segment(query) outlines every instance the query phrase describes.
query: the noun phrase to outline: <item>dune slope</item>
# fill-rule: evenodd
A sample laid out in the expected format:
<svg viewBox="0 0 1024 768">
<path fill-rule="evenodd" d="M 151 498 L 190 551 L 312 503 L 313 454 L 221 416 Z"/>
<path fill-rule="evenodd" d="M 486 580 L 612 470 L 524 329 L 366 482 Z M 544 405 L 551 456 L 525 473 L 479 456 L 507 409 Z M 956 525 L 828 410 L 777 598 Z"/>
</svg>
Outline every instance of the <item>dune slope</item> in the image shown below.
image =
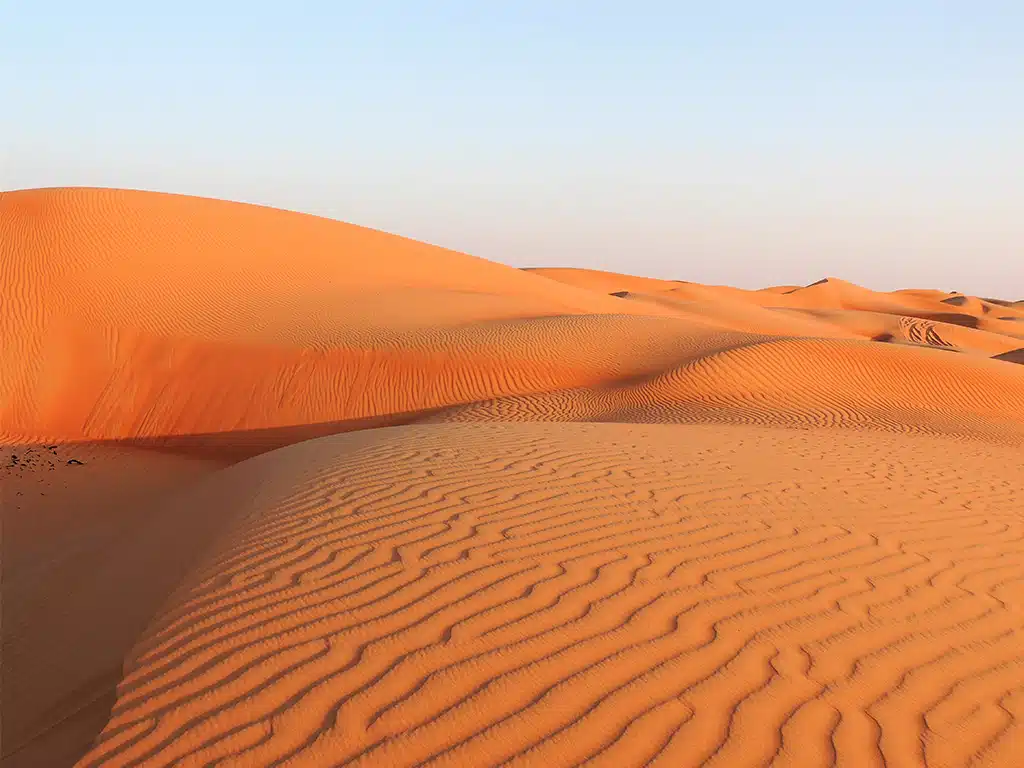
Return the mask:
<svg viewBox="0 0 1024 768">
<path fill-rule="evenodd" d="M 1024 480 L 1017 450 L 926 436 L 784 431 L 746 426 L 504 424 L 401 427 L 314 440 L 259 457 L 220 474 L 216 502 L 233 509 L 231 529 L 150 627 L 130 657 L 111 720 L 82 765 L 578 765 L 829 765 L 1010 765 L 1018 739 L 1024 654 L 1024 525 L 1013 496 Z"/>
<path fill-rule="evenodd" d="M 114 190 L 71 189 L 12 192 L 0 196 L 0 278 L 6 300 L 0 306 L 0 434 L 30 439 L 103 440 L 281 427 L 342 420 L 463 401 L 500 389 L 504 369 L 516 369 L 524 387 L 542 388 L 561 372 L 588 362 L 586 349 L 553 367 L 501 348 L 493 322 L 578 315 L 658 314 L 625 310 L 617 300 L 477 258 L 331 220 L 255 206 L 172 195 Z M 446 382 L 431 376 L 431 392 L 415 386 L 370 390 L 379 377 L 421 380 L 442 367 L 452 374 Z M 590 338 L 603 331 L 599 321 Z"/>
<path fill-rule="evenodd" d="M 161 603 L 184 576 L 221 520 L 204 509 L 161 508 L 159 501 L 228 463 L 214 458 L 200 458 L 113 445 L 50 445 L 42 446 L 0 447 L 0 495 L 3 607 L 2 644 L 2 740 L 4 768 L 69 767 L 81 756 L 108 718 L 124 657 Z"/>
</svg>

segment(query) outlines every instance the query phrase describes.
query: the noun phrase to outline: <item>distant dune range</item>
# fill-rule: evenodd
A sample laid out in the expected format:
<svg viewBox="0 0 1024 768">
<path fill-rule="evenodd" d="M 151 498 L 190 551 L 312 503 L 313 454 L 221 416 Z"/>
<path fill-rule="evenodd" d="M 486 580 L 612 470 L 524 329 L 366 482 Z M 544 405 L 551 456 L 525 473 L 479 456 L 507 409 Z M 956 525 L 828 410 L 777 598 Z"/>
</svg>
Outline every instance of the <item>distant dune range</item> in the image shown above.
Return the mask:
<svg viewBox="0 0 1024 768">
<path fill-rule="evenodd" d="M 121 190 L 52 189 L 0 195 L 0 463 L 3 522 L 3 766 L 68 765 L 766 765 L 1016 765 L 1024 696 L 1024 303 L 928 290 L 877 293 L 837 279 L 753 291 L 574 269 L 521 270 L 328 219 L 227 202 Z"/>
</svg>

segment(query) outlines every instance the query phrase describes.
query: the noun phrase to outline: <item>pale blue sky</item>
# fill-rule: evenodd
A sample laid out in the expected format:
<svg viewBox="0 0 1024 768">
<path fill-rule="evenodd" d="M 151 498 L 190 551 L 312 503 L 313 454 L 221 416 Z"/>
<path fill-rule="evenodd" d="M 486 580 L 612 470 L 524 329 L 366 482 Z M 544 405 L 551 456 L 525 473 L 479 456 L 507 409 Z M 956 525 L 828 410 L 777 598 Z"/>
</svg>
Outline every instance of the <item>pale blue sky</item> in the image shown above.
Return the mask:
<svg viewBox="0 0 1024 768">
<path fill-rule="evenodd" d="M 509 2 L 148 2 L 0 0 L 0 188 L 62 185 L 123 186 L 231 198 L 318 213 L 444 245 L 511 264 L 583 266 L 750 287 L 838 276 L 881 289 L 922 286 L 1024 299 L 1024 3 L 1019 0 L 716 0 L 712 2 L 576 2 L 549 0 Z"/>
</svg>

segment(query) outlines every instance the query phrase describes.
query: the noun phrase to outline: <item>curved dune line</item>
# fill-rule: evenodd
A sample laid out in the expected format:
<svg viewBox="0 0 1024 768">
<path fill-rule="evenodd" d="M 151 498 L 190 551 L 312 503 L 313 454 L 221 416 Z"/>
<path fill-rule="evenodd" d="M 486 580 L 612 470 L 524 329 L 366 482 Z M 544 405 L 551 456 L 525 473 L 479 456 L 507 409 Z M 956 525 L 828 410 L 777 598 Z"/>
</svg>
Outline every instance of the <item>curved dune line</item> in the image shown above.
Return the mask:
<svg viewBox="0 0 1024 768">
<path fill-rule="evenodd" d="M 406 413 L 508 394 L 529 393 L 648 375 L 750 337 L 669 319 L 613 316 L 584 316 L 498 322 L 431 334 L 412 335 L 401 344 L 380 344 L 323 351 L 157 338 L 124 331 L 97 336 L 68 330 L 49 343 L 50 356 L 41 364 L 40 376 L 49 386 L 38 387 L 33 409 L 23 408 L 6 426 L 8 431 L 32 431 L 49 439 L 122 439 L 275 428 Z"/>
<path fill-rule="evenodd" d="M 669 319 L 607 316 L 582 316 L 502 322 L 410 338 L 403 344 L 344 348 L 322 351 L 150 337 L 126 330 L 99 336 L 70 330 L 49 342 L 50 355 L 40 364 L 40 381 L 32 407 L 20 408 L 4 425 L 8 433 L 34 433 L 38 439 L 124 439 L 274 428 L 414 412 L 491 397 L 622 380 L 655 373 L 710 351 L 751 337 Z"/>
<path fill-rule="evenodd" d="M 709 421 L 795 427 L 843 426 L 875 430 L 948 434 L 1019 444 L 1023 435 L 1017 414 L 1024 412 L 1024 375 L 1018 368 L 994 361 L 886 345 L 818 339 L 775 339 L 734 345 L 647 379 L 616 386 L 595 387 L 497 399 L 444 410 L 424 418 L 427 422 L 500 420 L 700 423 Z"/>
<path fill-rule="evenodd" d="M 431 765 L 554 764 L 640 765 L 883 764 L 965 764 L 975 756 L 1000 766 L 1013 734 L 1012 699 L 1023 674 L 1022 630 L 1024 530 L 1014 499 L 1023 479 L 1016 450 L 981 443 L 911 435 L 790 432 L 754 427 L 505 424 L 398 427 L 304 442 L 219 472 L 216 498 L 235 512 L 230 529 L 176 593 L 131 654 L 110 723 L 80 765 L 303 764 Z"/>
</svg>

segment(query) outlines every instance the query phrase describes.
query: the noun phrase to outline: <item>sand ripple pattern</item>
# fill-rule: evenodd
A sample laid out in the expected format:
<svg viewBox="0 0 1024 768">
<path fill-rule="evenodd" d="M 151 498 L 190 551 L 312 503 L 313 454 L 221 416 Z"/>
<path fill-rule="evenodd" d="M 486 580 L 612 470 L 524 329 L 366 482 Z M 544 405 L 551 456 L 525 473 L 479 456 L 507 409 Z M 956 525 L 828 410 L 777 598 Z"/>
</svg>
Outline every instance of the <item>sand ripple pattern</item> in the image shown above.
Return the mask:
<svg viewBox="0 0 1024 768">
<path fill-rule="evenodd" d="M 237 516 L 229 533 L 173 598 L 131 655 L 110 723 L 80 765 L 477 766 L 489 765 L 744 766 L 1019 765 L 1024 687 L 1024 469 L 1014 448 L 928 436 L 731 426 L 568 424 L 411 425 L 324 438 L 266 454 L 221 472 L 218 488 Z"/>
<path fill-rule="evenodd" d="M 823 339 L 754 339 L 724 347 L 654 375 L 610 384 L 491 399 L 444 409 L 423 417 L 424 422 L 533 421 L 582 421 L 632 423 L 720 423 L 805 429 L 836 428 L 904 434 L 934 434 L 1024 447 L 1024 428 L 1018 414 L 1024 413 L 1024 367 L 940 352 L 859 341 Z"/>
</svg>

